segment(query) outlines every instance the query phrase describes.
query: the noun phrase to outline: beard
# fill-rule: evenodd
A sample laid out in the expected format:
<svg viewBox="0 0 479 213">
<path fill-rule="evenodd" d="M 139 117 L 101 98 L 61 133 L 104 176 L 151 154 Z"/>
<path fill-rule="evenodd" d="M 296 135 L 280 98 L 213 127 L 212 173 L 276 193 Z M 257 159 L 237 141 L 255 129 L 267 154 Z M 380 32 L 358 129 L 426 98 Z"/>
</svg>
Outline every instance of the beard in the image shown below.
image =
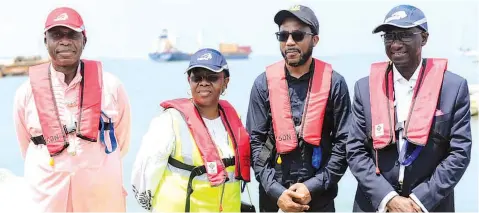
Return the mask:
<svg viewBox="0 0 479 213">
<path fill-rule="evenodd" d="M 312 56 L 313 47 L 314 47 L 312 40 L 308 48 L 308 50 L 304 53 L 302 53 L 300 49 L 296 48 L 291 48 L 284 50 L 286 51 L 281 51 L 281 53 L 284 59 L 287 64 L 293 67 L 298 67 L 305 64 L 310 57 Z M 290 50 L 294 50 L 299 52 L 300 56 L 300 57 L 299 61 L 295 62 L 290 62 L 286 56 L 286 52 Z"/>
</svg>

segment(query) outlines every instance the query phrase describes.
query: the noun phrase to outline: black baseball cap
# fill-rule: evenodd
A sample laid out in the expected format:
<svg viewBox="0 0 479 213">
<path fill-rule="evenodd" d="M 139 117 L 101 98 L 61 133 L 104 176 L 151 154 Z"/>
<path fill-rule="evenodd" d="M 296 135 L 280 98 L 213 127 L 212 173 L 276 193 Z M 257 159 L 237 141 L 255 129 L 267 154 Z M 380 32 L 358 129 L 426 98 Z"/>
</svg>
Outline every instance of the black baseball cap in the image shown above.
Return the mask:
<svg viewBox="0 0 479 213">
<path fill-rule="evenodd" d="M 281 25 L 286 18 L 293 17 L 297 18 L 302 22 L 307 25 L 311 27 L 312 33 L 316 35 L 319 34 L 319 23 L 317 18 L 315 14 L 309 7 L 302 5 L 295 5 L 286 10 L 281 10 L 277 13 L 276 14 L 274 18 L 274 22 L 279 26 Z"/>
</svg>

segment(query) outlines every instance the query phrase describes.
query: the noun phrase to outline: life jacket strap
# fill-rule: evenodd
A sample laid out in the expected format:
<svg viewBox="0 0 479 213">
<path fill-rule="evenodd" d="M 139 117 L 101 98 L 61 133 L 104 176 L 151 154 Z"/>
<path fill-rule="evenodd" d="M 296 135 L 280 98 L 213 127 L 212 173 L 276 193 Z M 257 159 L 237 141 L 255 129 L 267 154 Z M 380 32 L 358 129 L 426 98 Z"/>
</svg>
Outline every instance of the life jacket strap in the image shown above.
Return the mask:
<svg viewBox="0 0 479 213">
<path fill-rule="evenodd" d="M 181 162 L 175 159 L 170 156 L 168 160 L 168 163 L 172 166 L 181 169 L 186 170 L 191 172 L 189 177 L 187 189 L 186 203 L 185 208 L 185 212 L 190 212 L 190 201 L 191 195 L 193 192 L 192 184 L 193 180 L 196 176 L 198 176 L 202 175 L 206 173 L 206 169 L 205 165 L 194 167 L 196 166 L 189 165 Z M 234 157 L 230 158 L 223 158 L 222 160 L 225 167 L 233 166 L 235 165 L 235 161 Z M 225 180 L 228 181 L 228 178 Z"/>
<path fill-rule="evenodd" d="M 46 145 L 46 142 L 42 134 L 38 136 L 35 136 L 30 138 L 32 142 L 36 145 Z M 99 128 L 100 132 L 103 132 L 103 130 L 112 130 L 113 128 L 113 123 L 109 123 L 103 122 L 103 128 L 102 130 L 102 125 L 100 122 Z M 68 134 L 74 132 L 75 129 L 69 129 L 64 125 L 65 132 Z M 87 140 L 91 142 L 97 142 L 92 140 L 78 134 L 77 133 L 77 137 Z M 66 142 L 63 149 L 53 155 L 52 156 L 56 155 L 60 153 L 70 145 L 68 144 L 70 143 Z M 112 133 L 110 131 L 110 138 Z M 113 138 L 116 138 L 114 137 L 111 139 L 117 141 Z"/>
<path fill-rule="evenodd" d="M 103 115 L 109 120 L 106 123 L 100 115 L 100 123 L 99 128 L 100 136 L 100 140 L 103 145 L 105 145 L 105 153 L 108 154 L 109 154 L 115 151 L 116 150 L 118 145 L 117 142 L 114 130 L 114 126 L 110 117 L 109 117 L 102 111 L 101 110 L 102 115 Z M 109 130 L 109 134 L 112 151 L 109 151 L 105 141 L 104 138 L 104 132 L 105 130 Z"/>
<path fill-rule="evenodd" d="M 267 139 L 260 152 L 257 163 L 260 167 L 264 167 L 266 164 L 266 162 L 270 160 L 272 156 L 272 152 L 273 152 L 275 148 L 274 145 L 275 142 L 269 134 L 267 138 Z"/>
</svg>

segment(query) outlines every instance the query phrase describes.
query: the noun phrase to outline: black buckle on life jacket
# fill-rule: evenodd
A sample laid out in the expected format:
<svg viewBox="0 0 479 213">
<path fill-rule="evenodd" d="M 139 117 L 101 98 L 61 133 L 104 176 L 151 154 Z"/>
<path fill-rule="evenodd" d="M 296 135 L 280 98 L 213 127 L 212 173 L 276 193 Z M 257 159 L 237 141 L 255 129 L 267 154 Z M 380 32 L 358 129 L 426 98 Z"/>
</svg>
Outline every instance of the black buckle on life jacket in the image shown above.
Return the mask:
<svg viewBox="0 0 479 213">
<path fill-rule="evenodd" d="M 204 165 L 195 167 L 196 166 L 189 165 L 181 162 L 175 159 L 176 158 L 169 157 L 168 162 L 168 163 L 174 167 L 184 170 L 190 171 L 190 172 L 195 174 L 195 176 L 199 176 L 205 174 L 206 172 L 206 168 Z M 233 157 L 229 158 L 223 158 L 222 161 L 225 167 L 234 166 L 235 164 L 235 158 Z"/>
<path fill-rule="evenodd" d="M 69 127 L 68 127 L 65 125 L 63 125 L 64 132 L 67 134 L 68 134 L 72 133 L 76 131 L 77 123 L 76 121 L 75 124 Z"/>
<path fill-rule="evenodd" d="M 206 173 L 206 169 L 205 165 L 194 167 L 196 166 L 189 165 L 181 162 L 171 157 L 169 157 L 168 162 L 171 166 L 181 169 L 186 170 L 191 172 L 189 177 L 187 189 L 186 203 L 185 208 L 185 212 L 190 212 L 190 201 L 191 195 L 193 192 L 192 184 L 193 180 L 196 176 L 198 176 L 202 175 Z M 233 157 L 231 158 L 223 158 L 222 160 L 225 167 L 234 166 L 235 164 L 235 158 Z M 227 177 L 225 182 L 229 181 L 229 178 Z"/>
<path fill-rule="evenodd" d="M 400 141 L 399 134 L 400 132 L 406 129 L 404 129 L 405 125 L 405 122 L 404 121 L 402 122 L 397 122 L 395 126 L 395 135 L 396 141 L 393 141 L 396 143 L 399 139 Z"/>
<path fill-rule="evenodd" d="M 36 136 L 31 138 L 32 142 L 36 145 L 41 145 L 39 144 L 46 145 L 46 142 L 43 136 L 44 135 L 38 135 L 40 136 Z M 67 142 L 65 142 L 63 148 L 59 151 L 55 153 L 51 154 L 51 156 L 55 156 L 59 154 L 65 150 L 69 145 L 69 143 Z"/>
<path fill-rule="evenodd" d="M 38 135 L 40 136 L 36 136 L 31 138 L 32 142 L 36 145 L 42 144 L 45 145 L 46 143 L 44 139 L 43 135 Z"/>
</svg>

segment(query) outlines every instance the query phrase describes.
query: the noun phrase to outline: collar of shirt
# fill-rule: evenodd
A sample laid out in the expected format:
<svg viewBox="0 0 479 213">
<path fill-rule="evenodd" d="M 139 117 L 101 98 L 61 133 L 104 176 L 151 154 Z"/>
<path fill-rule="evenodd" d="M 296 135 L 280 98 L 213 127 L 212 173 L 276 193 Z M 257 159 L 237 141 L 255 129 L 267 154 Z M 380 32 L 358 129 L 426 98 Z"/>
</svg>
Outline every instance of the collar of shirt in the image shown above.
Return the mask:
<svg viewBox="0 0 479 213">
<path fill-rule="evenodd" d="M 51 62 L 50 64 L 50 68 L 52 72 L 52 77 L 56 78 L 62 85 L 67 87 L 69 86 L 73 86 L 80 82 L 82 78 L 82 77 L 80 73 L 81 62 L 79 65 L 77 69 L 76 75 L 75 76 L 72 80 L 69 85 L 66 85 L 65 81 L 64 83 L 65 78 L 65 74 L 61 72 L 56 71 L 53 66 Z"/>
<path fill-rule="evenodd" d="M 398 121 L 403 121 L 407 119 L 408 113 L 412 98 L 413 92 L 421 67 L 421 65 L 419 65 L 414 72 L 414 73 L 409 80 L 405 79 L 398 71 L 394 65 L 393 68 L 394 90 L 395 96 L 394 94 L 395 99 L 394 104 L 396 108 L 397 117 Z"/>
<path fill-rule="evenodd" d="M 399 72 L 395 66 L 394 64 L 393 67 L 393 75 L 394 83 L 401 83 L 403 84 L 407 82 L 411 83 L 415 83 L 417 81 L 420 70 L 422 66 L 421 65 L 423 64 L 419 64 L 419 65 L 416 69 L 414 73 L 409 80 L 409 81 L 402 76 Z"/>
<path fill-rule="evenodd" d="M 311 75 L 312 72 L 313 74 L 314 68 L 314 60 L 312 60 L 312 62 L 310 66 L 309 71 L 301 76 L 302 77 L 297 78 L 292 76 L 291 75 L 286 66 L 285 67 L 284 69 L 286 74 L 286 80 L 289 82 L 295 82 L 308 81 L 310 79 Z"/>
</svg>

